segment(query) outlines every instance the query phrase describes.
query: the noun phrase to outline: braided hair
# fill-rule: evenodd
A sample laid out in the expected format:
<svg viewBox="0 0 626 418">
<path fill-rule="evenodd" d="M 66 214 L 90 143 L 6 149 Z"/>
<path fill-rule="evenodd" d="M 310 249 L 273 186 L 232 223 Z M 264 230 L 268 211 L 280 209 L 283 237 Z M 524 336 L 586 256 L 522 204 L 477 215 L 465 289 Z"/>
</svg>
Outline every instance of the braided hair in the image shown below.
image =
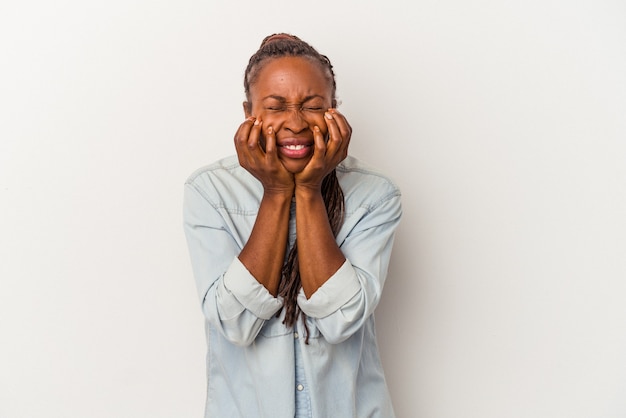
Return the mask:
<svg viewBox="0 0 626 418">
<path fill-rule="evenodd" d="M 263 40 L 259 49 L 250 59 L 244 74 L 244 87 L 246 95 L 249 100 L 250 88 L 257 78 L 260 70 L 269 60 L 290 56 L 302 57 L 320 65 L 332 87 L 332 106 L 336 107 L 337 102 L 335 97 L 336 89 L 335 77 L 332 64 L 326 56 L 321 54 L 310 45 L 293 35 L 282 33 L 269 35 Z M 297 297 L 301 287 L 299 268 L 297 243 L 294 243 L 283 266 L 278 292 L 279 296 L 283 297 L 285 313 L 284 323 L 288 326 L 293 326 L 301 315 L 306 331 L 306 340 L 308 344 L 308 329 L 304 315 L 297 304 Z M 336 171 L 332 170 L 323 180 L 321 189 L 330 225 L 334 235 L 336 236 L 343 222 L 344 212 L 344 195 L 337 178 Z"/>
</svg>

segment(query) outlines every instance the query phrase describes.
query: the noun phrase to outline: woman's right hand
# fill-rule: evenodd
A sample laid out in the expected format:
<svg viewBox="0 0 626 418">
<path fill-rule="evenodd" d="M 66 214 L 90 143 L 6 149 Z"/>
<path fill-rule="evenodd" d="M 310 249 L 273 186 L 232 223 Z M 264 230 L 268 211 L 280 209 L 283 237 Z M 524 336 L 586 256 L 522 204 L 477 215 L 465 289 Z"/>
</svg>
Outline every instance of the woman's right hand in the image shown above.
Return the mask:
<svg viewBox="0 0 626 418">
<path fill-rule="evenodd" d="M 275 134 L 272 127 L 268 127 L 265 137 L 265 152 L 263 149 L 260 141 L 262 132 L 262 121 L 253 117 L 248 117 L 240 126 L 235 135 L 234 141 L 240 165 L 248 171 L 263 184 L 265 193 L 285 194 L 292 195 L 295 186 L 293 174 L 288 172 L 278 157 L 277 151 Z"/>
</svg>

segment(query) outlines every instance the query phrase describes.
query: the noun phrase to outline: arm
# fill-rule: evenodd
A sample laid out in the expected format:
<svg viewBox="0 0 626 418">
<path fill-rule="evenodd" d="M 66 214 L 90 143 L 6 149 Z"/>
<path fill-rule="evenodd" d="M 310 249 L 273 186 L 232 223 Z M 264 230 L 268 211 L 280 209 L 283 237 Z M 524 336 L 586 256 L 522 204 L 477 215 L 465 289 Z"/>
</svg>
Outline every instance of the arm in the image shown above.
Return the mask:
<svg viewBox="0 0 626 418">
<path fill-rule="evenodd" d="M 238 345 L 246 345 L 252 342 L 266 320 L 270 319 L 282 306 L 282 301 L 272 296 L 250 273 L 237 258 L 241 250 L 251 226 L 238 224 L 231 217 L 227 210 L 211 202 L 212 190 L 210 182 L 203 178 L 197 178 L 185 184 L 183 213 L 184 229 L 188 245 L 191 262 L 203 312 L 208 322 L 231 342 Z"/>
<path fill-rule="evenodd" d="M 298 259 L 302 287 L 306 297 L 311 297 L 319 287 L 323 285 L 341 266 L 345 262 L 345 258 L 336 241 L 330 226 L 321 191 L 312 191 L 308 189 L 296 188 L 296 223 L 298 251 L 300 255 Z"/>
<path fill-rule="evenodd" d="M 360 206 L 347 219 L 337 239 L 340 244 L 340 248 L 346 259 L 339 269 L 309 298 L 302 291 L 298 298 L 298 304 L 308 318 L 319 330 L 327 341 L 331 343 L 342 342 L 363 326 L 365 322 L 374 311 L 380 299 L 387 273 L 396 229 L 401 219 L 401 197 L 398 189 L 385 190 L 385 195 L 377 202 L 370 206 Z"/>
<path fill-rule="evenodd" d="M 250 272 L 272 295 L 276 297 L 281 277 L 282 267 L 287 245 L 291 196 L 265 193 L 263 197 L 251 235 L 238 257 L 241 262 Z"/>
</svg>

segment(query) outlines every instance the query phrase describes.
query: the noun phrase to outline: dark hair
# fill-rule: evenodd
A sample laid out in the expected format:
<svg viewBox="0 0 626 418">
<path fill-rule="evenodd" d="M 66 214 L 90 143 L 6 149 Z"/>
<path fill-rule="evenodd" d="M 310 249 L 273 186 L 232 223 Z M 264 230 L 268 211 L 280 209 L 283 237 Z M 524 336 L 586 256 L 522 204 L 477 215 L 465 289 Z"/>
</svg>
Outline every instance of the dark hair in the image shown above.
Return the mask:
<svg viewBox="0 0 626 418">
<path fill-rule="evenodd" d="M 259 72 L 263 65 L 273 59 L 289 56 L 302 57 L 319 64 L 332 84 L 332 107 L 336 106 L 335 94 L 336 90 L 335 76 L 331 62 L 326 56 L 321 54 L 312 46 L 293 35 L 281 33 L 268 36 L 263 40 L 259 49 L 250 59 L 244 75 L 244 87 L 246 96 L 249 96 L 250 86 L 255 82 Z M 290 250 L 286 261 L 283 267 L 278 292 L 284 299 L 285 318 L 284 323 L 289 326 L 294 326 L 299 316 L 302 316 L 306 332 L 306 342 L 308 343 L 308 329 L 304 315 L 297 304 L 297 297 L 301 287 L 298 258 L 297 242 Z M 334 170 L 323 179 L 322 186 L 322 193 L 330 225 L 334 235 L 336 236 L 343 222 L 344 212 L 344 196 L 336 175 L 336 171 Z"/>
<path fill-rule="evenodd" d="M 336 107 L 336 84 L 334 71 L 331 63 L 327 56 L 321 54 L 313 47 L 299 38 L 293 35 L 282 33 L 278 33 L 265 37 L 256 53 L 252 55 L 245 71 L 244 80 L 244 91 L 249 100 L 250 86 L 256 81 L 259 71 L 263 66 L 264 62 L 272 59 L 292 56 L 303 57 L 319 64 L 324 71 L 328 79 L 332 85 L 331 97 L 332 101 L 332 107 Z"/>
</svg>

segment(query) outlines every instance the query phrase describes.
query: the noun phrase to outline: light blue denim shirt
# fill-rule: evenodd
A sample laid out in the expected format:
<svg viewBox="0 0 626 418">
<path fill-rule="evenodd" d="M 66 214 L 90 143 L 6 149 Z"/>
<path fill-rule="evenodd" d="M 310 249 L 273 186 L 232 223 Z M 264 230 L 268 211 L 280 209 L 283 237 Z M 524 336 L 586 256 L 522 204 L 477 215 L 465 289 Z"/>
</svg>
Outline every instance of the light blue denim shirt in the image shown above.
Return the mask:
<svg viewBox="0 0 626 418">
<path fill-rule="evenodd" d="M 207 393 L 205 417 L 220 418 L 293 418 L 295 413 L 295 387 L 302 383 L 296 381 L 296 353 L 293 336 L 305 336 L 303 321 L 298 321 L 294 329 L 283 325 L 284 310 L 276 316 L 282 305 L 282 298 L 273 297 L 248 271 L 237 257 L 250 236 L 263 194 L 262 185 L 239 165 L 236 157 L 232 156 L 196 171 L 185 183 L 184 208 L 184 227 L 206 327 L 207 347 Z M 391 418 L 394 414 L 378 352 L 373 313 L 380 299 L 387 272 L 395 231 L 402 214 L 400 191 L 391 181 L 351 156 L 337 166 L 337 175 L 345 197 L 345 219 L 336 240 L 347 260 L 308 300 L 301 290 L 297 302 L 307 318 L 310 344 L 305 344 L 304 338 L 297 338 L 298 357 L 304 367 L 306 390 L 310 404 L 311 416 L 315 418 Z"/>
</svg>

